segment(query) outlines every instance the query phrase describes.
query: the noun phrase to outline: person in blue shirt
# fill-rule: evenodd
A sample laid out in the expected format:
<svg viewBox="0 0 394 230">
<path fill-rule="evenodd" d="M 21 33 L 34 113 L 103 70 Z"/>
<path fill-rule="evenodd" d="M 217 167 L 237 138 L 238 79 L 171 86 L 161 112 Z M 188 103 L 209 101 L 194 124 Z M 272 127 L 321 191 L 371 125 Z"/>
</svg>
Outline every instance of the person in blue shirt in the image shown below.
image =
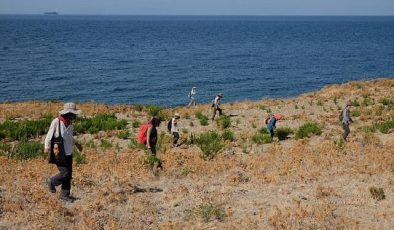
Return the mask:
<svg viewBox="0 0 394 230">
<path fill-rule="evenodd" d="M 273 115 L 271 115 L 267 120 L 266 122 L 267 126 L 267 130 L 268 130 L 271 136 L 272 139 L 274 135 L 274 130 L 276 127 L 276 122 L 277 120 L 275 116 Z"/>
</svg>

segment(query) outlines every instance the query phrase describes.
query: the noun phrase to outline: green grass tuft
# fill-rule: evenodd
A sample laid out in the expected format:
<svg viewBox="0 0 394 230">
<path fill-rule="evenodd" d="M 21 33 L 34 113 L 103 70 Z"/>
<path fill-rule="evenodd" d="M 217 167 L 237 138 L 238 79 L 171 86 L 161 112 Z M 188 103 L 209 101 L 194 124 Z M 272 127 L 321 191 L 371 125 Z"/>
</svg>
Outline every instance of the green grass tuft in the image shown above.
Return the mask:
<svg viewBox="0 0 394 230">
<path fill-rule="evenodd" d="M 218 127 L 222 129 L 222 130 L 227 128 L 231 126 L 231 120 L 230 116 L 222 115 L 216 120 L 216 122 Z"/>
<path fill-rule="evenodd" d="M 205 159 L 212 159 L 224 146 L 221 136 L 218 133 L 214 132 L 209 132 L 201 134 L 197 137 L 193 138 L 193 142 L 201 149 L 202 153 L 202 157 Z"/>
<path fill-rule="evenodd" d="M 293 134 L 294 132 L 291 128 L 287 127 L 280 127 L 275 130 L 275 136 L 277 136 L 279 140 L 286 140 L 290 134 Z"/>
<path fill-rule="evenodd" d="M 312 134 L 316 135 L 320 135 L 322 132 L 321 128 L 319 124 L 314 122 L 310 122 L 312 123 L 307 123 L 301 126 L 298 130 L 295 137 L 297 139 L 302 139 L 306 137 L 308 137 Z"/>
</svg>

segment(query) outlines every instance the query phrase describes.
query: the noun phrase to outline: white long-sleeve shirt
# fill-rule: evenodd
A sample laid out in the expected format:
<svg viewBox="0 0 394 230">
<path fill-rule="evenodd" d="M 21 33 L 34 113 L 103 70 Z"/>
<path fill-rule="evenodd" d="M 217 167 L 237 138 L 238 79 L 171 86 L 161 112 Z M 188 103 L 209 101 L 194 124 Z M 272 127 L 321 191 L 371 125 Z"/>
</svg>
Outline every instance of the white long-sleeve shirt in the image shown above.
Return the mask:
<svg viewBox="0 0 394 230">
<path fill-rule="evenodd" d="M 172 122 L 171 126 L 172 124 L 171 129 L 171 133 L 175 132 L 179 132 L 178 124 L 178 120 L 176 118 L 172 118 L 172 119 L 171 123 Z"/>
<path fill-rule="evenodd" d="M 58 123 L 60 122 L 61 135 L 62 135 L 64 143 L 64 148 L 66 156 L 67 155 L 72 155 L 73 145 L 75 141 L 73 137 L 73 125 L 71 124 L 67 127 L 57 118 L 55 118 L 51 123 L 50 127 L 45 139 L 45 148 L 50 149 L 51 144 L 51 140 L 54 132 L 55 132 L 55 137 L 59 137 L 59 125 Z"/>
</svg>

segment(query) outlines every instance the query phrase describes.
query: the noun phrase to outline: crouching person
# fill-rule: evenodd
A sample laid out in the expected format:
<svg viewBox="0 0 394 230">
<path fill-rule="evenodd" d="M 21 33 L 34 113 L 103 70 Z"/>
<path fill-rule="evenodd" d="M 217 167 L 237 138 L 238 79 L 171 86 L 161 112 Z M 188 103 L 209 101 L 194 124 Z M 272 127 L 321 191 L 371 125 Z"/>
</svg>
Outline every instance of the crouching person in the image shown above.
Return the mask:
<svg viewBox="0 0 394 230">
<path fill-rule="evenodd" d="M 64 109 L 59 112 L 59 116 L 52 121 L 49 130 L 45 139 L 45 146 L 44 153 L 57 156 L 58 155 L 63 155 L 62 160 L 51 162 L 55 163 L 59 171 L 59 173 L 51 178 L 47 178 L 46 182 L 50 192 L 52 193 L 56 193 L 56 186 L 61 185 L 60 199 L 67 202 L 72 202 L 75 200 L 70 196 L 72 173 L 73 169 L 72 168 L 73 161 L 72 157 L 72 153 L 73 145 L 75 144 L 79 151 L 82 151 L 82 147 L 73 137 L 73 128 L 72 121 L 76 119 L 77 115 L 80 111 L 76 107 L 75 103 L 64 103 Z M 55 143 L 53 141 L 56 137 L 56 140 L 62 139 L 62 145 L 60 141 Z"/>
</svg>

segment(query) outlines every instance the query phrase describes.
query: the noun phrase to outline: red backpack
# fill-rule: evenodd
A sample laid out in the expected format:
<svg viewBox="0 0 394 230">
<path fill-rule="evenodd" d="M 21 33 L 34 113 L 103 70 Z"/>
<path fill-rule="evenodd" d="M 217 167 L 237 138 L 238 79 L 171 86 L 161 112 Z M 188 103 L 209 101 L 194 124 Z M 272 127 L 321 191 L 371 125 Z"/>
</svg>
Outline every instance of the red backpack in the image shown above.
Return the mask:
<svg viewBox="0 0 394 230">
<path fill-rule="evenodd" d="M 147 142 L 147 131 L 150 126 L 151 128 L 151 124 L 150 123 L 146 123 L 142 125 L 141 124 L 138 134 L 138 139 L 140 143 L 145 145 Z"/>
</svg>

